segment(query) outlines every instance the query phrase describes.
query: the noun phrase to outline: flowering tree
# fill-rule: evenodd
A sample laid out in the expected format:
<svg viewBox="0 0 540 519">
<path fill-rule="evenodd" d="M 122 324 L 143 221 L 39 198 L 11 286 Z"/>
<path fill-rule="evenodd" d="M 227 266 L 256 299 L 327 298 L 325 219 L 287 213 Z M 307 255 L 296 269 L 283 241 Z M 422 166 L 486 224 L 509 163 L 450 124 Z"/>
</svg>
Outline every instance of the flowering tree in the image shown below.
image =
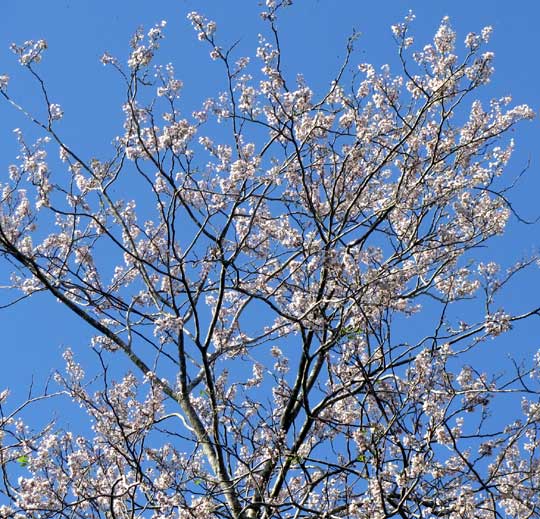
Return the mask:
<svg viewBox="0 0 540 519">
<path fill-rule="evenodd" d="M 537 360 L 528 368 L 516 367 L 504 377 L 493 379 L 464 362 L 465 355 L 539 310 L 512 316 L 500 307 L 499 292 L 518 273 L 536 260 L 522 260 L 507 271 L 475 260 L 476 249 L 503 232 L 512 208 L 500 180 L 514 146 L 506 134 L 517 122 L 533 117 L 531 109 L 506 97 L 482 106 L 474 92 L 491 79 L 493 54 L 484 49 L 491 28 L 465 37 L 464 58 L 455 55 L 455 32 L 444 18 L 431 44 L 416 52 L 408 29 L 413 16 L 392 28 L 401 65 L 400 74 L 354 62 L 353 38 L 349 39 L 345 61 L 324 95 L 316 95 L 300 77 L 294 82 L 281 71 L 277 14 L 282 4 L 269 1 L 265 14 L 269 39 L 261 38 L 254 63 L 219 46 L 215 23 L 194 12 L 188 16 L 200 39 L 224 70 L 225 90 L 189 115 L 179 109 L 180 82 L 171 66 L 155 65 L 165 23 L 134 34 L 127 66 L 107 53 L 101 60 L 117 72 L 125 89 L 124 128 L 108 158 L 92 158 L 92 151 L 68 143 L 56 129 L 64 111 L 50 100 L 38 67 L 47 43 L 32 40 L 11 48 L 42 89 L 47 116 L 43 120 L 19 106 L 4 75 L 0 77 L 0 96 L 24 113 L 44 134 L 34 143 L 17 131 L 21 152 L 0 192 L 0 252 L 13 265 L 12 288 L 23 298 L 45 291 L 94 329 L 93 347 L 102 366 L 98 377 L 87 377 L 70 350 L 65 352 L 66 368 L 54 376 L 58 389 L 14 407 L 6 391 L 0 394 L 0 459 L 3 495 L 1 518 L 350 518 L 527 518 L 540 516 L 540 413 Z M 93 429 L 81 436 L 55 422 L 37 431 L 21 421 L 23 409 L 55 394 L 66 395 L 87 414 Z M 502 422 L 489 417 L 504 392 L 521 399 L 521 415 Z M 110 367 L 120 355 L 128 358 L 133 370 L 115 380 Z M 63 167 L 51 167 L 51 150 L 59 154 Z"/>
</svg>

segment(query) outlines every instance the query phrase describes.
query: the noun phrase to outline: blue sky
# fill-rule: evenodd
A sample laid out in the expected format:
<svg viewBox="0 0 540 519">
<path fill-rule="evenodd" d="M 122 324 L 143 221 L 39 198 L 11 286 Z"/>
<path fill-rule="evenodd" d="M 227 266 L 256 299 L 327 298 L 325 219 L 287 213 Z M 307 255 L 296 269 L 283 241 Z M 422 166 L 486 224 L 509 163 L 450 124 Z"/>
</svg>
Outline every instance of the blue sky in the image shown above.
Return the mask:
<svg viewBox="0 0 540 519">
<path fill-rule="evenodd" d="M 38 108 L 36 85 L 17 67 L 15 58 L 8 49 L 10 43 L 42 38 L 48 40 L 49 48 L 40 69 L 48 85 L 51 101 L 61 103 L 66 115 L 61 127 L 61 134 L 87 157 L 106 155 L 111 140 L 121 127 L 122 88 L 116 76 L 100 64 L 99 58 L 106 50 L 122 58 L 127 57 L 130 34 L 141 24 L 147 28 L 163 19 L 168 21 L 166 41 L 161 55 L 162 62 L 172 61 L 185 86 L 183 93 L 184 106 L 190 111 L 202 100 L 222 89 L 216 64 L 207 59 L 207 48 L 198 42 L 186 18 L 188 12 L 196 10 L 217 21 L 220 36 L 225 43 L 238 40 L 238 55 L 252 55 L 262 26 L 258 18 L 258 1 L 208 1 L 86 0 L 22 0 L 0 3 L 0 72 L 11 75 L 10 91 L 25 105 Z M 284 12 L 281 23 L 284 66 L 291 76 L 300 71 L 315 89 L 321 91 L 329 82 L 343 58 L 345 42 L 353 29 L 361 33 L 353 63 L 370 62 L 378 66 L 396 61 L 395 48 L 389 26 L 401 20 L 411 8 L 417 16 L 413 29 L 417 46 L 430 41 L 442 16 L 449 15 L 461 42 L 468 31 L 478 31 L 488 24 L 495 29 L 490 47 L 496 54 L 494 80 L 483 92 L 486 97 L 512 94 L 516 103 L 528 102 L 536 111 L 540 110 L 537 21 L 540 17 L 540 3 L 529 1 L 467 1 L 461 0 L 364 2 L 357 0 L 297 0 L 292 8 Z M 41 297 L 0 312 L 3 335 L 3 361 L 0 367 L 0 388 L 11 387 L 20 393 L 33 379 L 43 382 L 52 369 L 61 365 L 60 352 L 68 345 L 84 356 L 88 354 L 88 331 L 50 298 Z M 516 206 L 528 219 L 540 214 L 538 202 L 540 155 L 538 149 L 539 121 L 517 127 L 517 151 L 509 167 L 510 176 L 520 171 L 530 161 L 529 171 L 513 196 Z M 494 243 L 493 255 L 504 263 L 529 252 L 540 245 L 539 225 L 526 227 L 512 223 L 507 237 Z M 21 117 L 5 104 L 0 103 L 0 176 L 17 154 L 12 128 L 25 125 Z M 531 288 L 537 279 L 525 276 L 507 296 L 510 305 L 517 311 L 534 302 L 536 295 Z M 500 347 L 502 352 L 519 344 L 524 353 L 537 350 L 532 325 L 525 325 Z M 0 262 L 0 281 L 6 278 L 9 266 Z M 7 295 L 0 292 L 0 304 L 5 304 Z"/>
</svg>

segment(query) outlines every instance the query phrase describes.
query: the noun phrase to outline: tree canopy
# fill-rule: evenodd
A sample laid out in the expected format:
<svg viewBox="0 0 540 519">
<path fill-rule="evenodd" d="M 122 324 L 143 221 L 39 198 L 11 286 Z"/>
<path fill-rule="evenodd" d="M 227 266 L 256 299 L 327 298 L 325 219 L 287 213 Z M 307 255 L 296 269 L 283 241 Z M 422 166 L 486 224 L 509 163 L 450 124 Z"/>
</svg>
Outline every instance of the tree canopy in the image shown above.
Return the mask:
<svg viewBox="0 0 540 519">
<path fill-rule="evenodd" d="M 504 375 L 491 376 L 467 361 L 470 352 L 493 346 L 493 339 L 540 312 L 536 307 L 515 315 L 505 309 L 501 292 L 523 269 L 536 268 L 537 257 L 520 258 L 507 270 L 477 254 L 503 232 L 513 211 L 505 169 L 515 146 L 509 135 L 516 124 L 535 115 L 527 105 L 515 105 L 508 96 L 483 102 L 476 93 L 492 78 L 491 27 L 466 35 L 462 44 L 445 17 L 430 44 L 415 43 L 411 34 L 412 13 L 392 28 L 400 71 L 358 62 L 353 33 L 347 43 L 345 60 L 325 92 L 313 91 L 302 76 L 290 77 L 282 70 L 278 16 L 289 2 L 268 0 L 263 15 L 268 30 L 250 58 L 221 45 L 216 23 L 193 11 L 188 17 L 199 39 L 223 71 L 223 89 L 199 106 L 185 108 L 181 101 L 182 84 L 172 64 L 159 64 L 160 44 L 166 33 L 166 22 L 134 32 L 127 63 L 107 53 L 101 62 L 114 70 L 125 95 L 123 128 L 105 157 L 63 136 L 57 125 L 66 114 L 52 99 L 38 66 L 48 46 L 44 40 L 28 41 L 11 49 L 41 90 L 45 118 L 19 105 L 6 75 L 0 76 L 0 95 L 42 133 L 37 140 L 17 129 L 20 154 L 0 186 L 0 253 L 12 265 L 11 287 L 15 301 L 45 292 L 93 329 L 92 347 L 101 365 L 98 375 L 87 376 L 75 350 L 65 350 L 65 362 L 44 394 L 15 405 L 6 391 L 0 393 L 1 517 L 26 518 L 355 518 L 523 518 L 540 517 L 539 356 L 525 366 L 508 364 Z M 78 435 L 58 419 L 39 430 L 21 419 L 24 409 L 64 395 L 85 412 L 92 430 Z M 502 417 L 505 397 L 521 406 L 519 419 Z M 120 356 L 130 365 L 120 377 L 111 371 Z"/>
</svg>

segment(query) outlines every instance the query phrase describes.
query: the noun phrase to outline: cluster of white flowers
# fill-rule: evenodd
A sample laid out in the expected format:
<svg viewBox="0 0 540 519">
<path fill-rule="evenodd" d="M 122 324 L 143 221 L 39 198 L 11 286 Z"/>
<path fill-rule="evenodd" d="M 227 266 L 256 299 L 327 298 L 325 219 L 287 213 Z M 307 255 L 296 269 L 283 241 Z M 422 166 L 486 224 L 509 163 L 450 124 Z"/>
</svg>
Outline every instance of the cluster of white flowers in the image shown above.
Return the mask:
<svg viewBox="0 0 540 519">
<path fill-rule="evenodd" d="M 128 60 L 128 65 L 131 69 L 135 69 L 147 67 L 153 59 L 155 52 L 159 47 L 159 42 L 163 37 L 163 30 L 166 25 L 166 21 L 161 21 L 149 30 L 147 34 L 147 44 L 143 43 L 144 37 L 142 30 L 138 30 L 133 37 L 131 43 L 133 49 Z M 111 58 L 108 54 L 104 54 L 101 60 L 103 64 L 115 63 L 114 58 Z"/>
<path fill-rule="evenodd" d="M 37 41 L 31 40 L 27 40 L 21 45 L 11 44 L 10 49 L 16 54 L 21 65 L 28 66 L 41 61 L 43 52 L 47 49 L 47 42 L 42 39 Z"/>
<path fill-rule="evenodd" d="M 178 336 L 182 332 L 183 324 L 183 319 L 170 314 L 165 314 L 157 317 L 154 321 L 154 336 L 158 337 L 162 343 L 169 341 L 173 338 Z"/>
<path fill-rule="evenodd" d="M 8 75 L 0 75 L 0 90 L 5 90 L 7 87 L 10 79 Z"/>
<path fill-rule="evenodd" d="M 490 335 L 494 337 L 508 331 L 512 328 L 511 316 L 502 310 L 497 310 L 495 313 L 486 315 L 484 323 L 484 329 L 486 334 Z"/>
<path fill-rule="evenodd" d="M 60 105 L 58 104 L 51 104 L 49 107 L 49 113 L 52 120 L 58 120 L 62 118 L 63 116 L 63 111 Z"/>
</svg>

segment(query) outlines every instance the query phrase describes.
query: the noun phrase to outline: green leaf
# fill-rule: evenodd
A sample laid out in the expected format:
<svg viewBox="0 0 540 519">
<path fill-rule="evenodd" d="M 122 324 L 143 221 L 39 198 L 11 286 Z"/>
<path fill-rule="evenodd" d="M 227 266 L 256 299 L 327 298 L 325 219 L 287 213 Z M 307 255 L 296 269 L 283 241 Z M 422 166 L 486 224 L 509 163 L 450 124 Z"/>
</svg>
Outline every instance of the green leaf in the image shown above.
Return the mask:
<svg viewBox="0 0 540 519">
<path fill-rule="evenodd" d="M 292 465 L 299 465 L 303 463 L 305 461 L 303 457 L 295 455 L 291 457 L 291 461 Z"/>
<path fill-rule="evenodd" d="M 20 465 L 21 467 L 25 467 L 28 465 L 29 459 L 27 455 L 21 455 L 21 456 L 16 459 L 16 460 Z"/>
<path fill-rule="evenodd" d="M 195 479 L 194 482 L 197 485 L 201 485 L 202 482 L 201 479 Z"/>
<path fill-rule="evenodd" d="M 365 462 L 366 460 L 365 456 L 363 454 L 359 454 L 361 455 L 358 455 L 356 459 L 361 462 Z"/>
<path fill-rule="evenodd" d="M 352 339 L 357 336 L 362 334 L 364 332 L 363 331 L 360 327 L 356 328 L 352 326 L 344 326 L 340 331 L 339 337 L 343 337 L 348 339 Z"/>
</svg>

